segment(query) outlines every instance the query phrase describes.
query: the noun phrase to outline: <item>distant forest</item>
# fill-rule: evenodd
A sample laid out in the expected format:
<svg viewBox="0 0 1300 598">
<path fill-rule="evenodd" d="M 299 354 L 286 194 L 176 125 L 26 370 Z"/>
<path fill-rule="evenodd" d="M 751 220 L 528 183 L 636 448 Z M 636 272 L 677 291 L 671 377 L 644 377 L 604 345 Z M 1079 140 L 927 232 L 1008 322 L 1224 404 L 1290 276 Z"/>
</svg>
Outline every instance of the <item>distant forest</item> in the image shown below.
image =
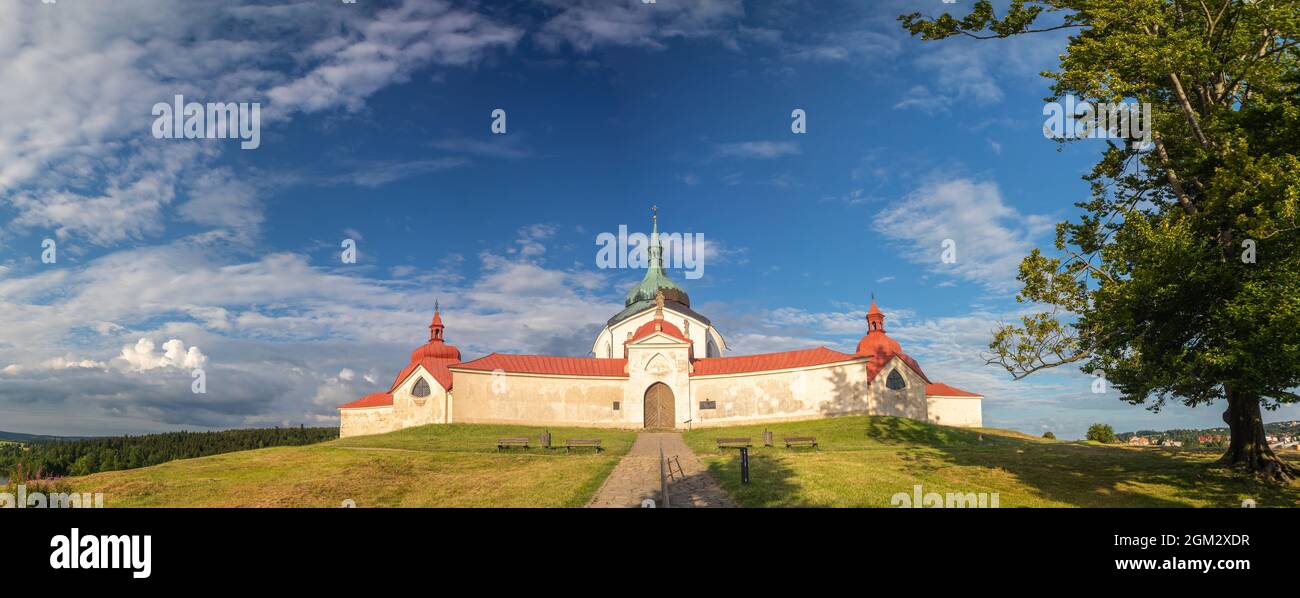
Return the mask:
<svg viewBox="0 0 1300 598">
<path fill-rule="evenodd" d="M 298 428 L 239 429 L 214 432 L 175 432 L 137 436 L 109 437 L 24 443 L 0 442 L 0 474 L 14 478 L 20 464 L 23 472 L 40 472 L 45 476 L 77 476 L 99 472 L 145 467 L 173 460 L 270 447 L 312 444 L 338 438 L 338 427 Z"/>
</svg>

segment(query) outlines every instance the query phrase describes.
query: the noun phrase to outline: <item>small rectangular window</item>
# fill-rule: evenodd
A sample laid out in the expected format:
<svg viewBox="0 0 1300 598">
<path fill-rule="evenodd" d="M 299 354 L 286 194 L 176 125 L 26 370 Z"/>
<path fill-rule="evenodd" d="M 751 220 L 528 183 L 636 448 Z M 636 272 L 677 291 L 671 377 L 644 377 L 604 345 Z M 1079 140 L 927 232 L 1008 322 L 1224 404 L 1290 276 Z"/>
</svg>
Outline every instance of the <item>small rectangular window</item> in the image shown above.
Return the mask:
<svg viewBox="0 0 1300 598">
<path fill-rule="evenodd" d="M 620 410 L 620 402 L 618 401 L 614 401 L 613 404 L 613 410 L 618 411 Z"/>
<path fill-rule="evenodd" d="M 709 400 L 707 401 L 701 401 L 699 405 L 699 410 L 712 410 L 716 409 L 716 401 Z"/>
</svg>

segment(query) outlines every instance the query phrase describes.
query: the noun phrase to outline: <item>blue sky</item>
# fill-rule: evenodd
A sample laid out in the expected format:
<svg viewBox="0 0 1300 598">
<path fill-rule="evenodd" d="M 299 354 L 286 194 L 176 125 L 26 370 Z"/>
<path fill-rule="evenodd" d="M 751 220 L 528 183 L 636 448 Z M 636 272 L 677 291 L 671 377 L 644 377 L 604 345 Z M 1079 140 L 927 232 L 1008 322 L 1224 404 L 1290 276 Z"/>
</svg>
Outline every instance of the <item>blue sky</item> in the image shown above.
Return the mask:
<svg viewBox="0 0 1300 598">
<path fill-rule="evenodd" d="M 38 433 L 95 434 L 335 422 L 333 406 L 386 386 L 422 340 L 435 298 L 442 303 L 448 339 L 470 357 L 493 351 L 583 354 L 639 272 L 597 268 L 595 237 L 624 225 L 644 232 L 654 203 L 666 231 L 703 233 L 707 249 L 703 279 L 676 278 L 740 354 L 824 345 L 849 352 L 866 329 L 863 315 L 873 291 L 888 316 L 886 327 L 935 379 L 985 394 L 985 424 L 1074 438 L 1099 420 L 1124 430 L 1220 424 L 1218 406 L 1151 413 L 1090 391 L 1090 378 L 1069 367 L 1016 383 L 978 357 L 997 321 L 1016 318 L 1014 268 L 1029 248 L 1050 246 L 1052 225 L 1073 214 L 1102 141 L 1072 144 L 1061 151 L 1041 134 L 1043 98 L 1064 37 L 1056 34 L 997 42 L 910 39 L 894 20 L 901 13 L 969 9 L 940 2 L 555 1 L 458 3 L 433 0 L 274 3 L 59 0 L 56 4 L 3 0 L 8 17 L 0 28 L 0 248 L 0 429 Z M 192 101 L 261 103 L 261 147 L 242 151 L 237 140 L 155 139 L 151 107 L 180 93 Z M 207 394 L 191 394 L 189 370 L 199 364 L 207 374 Z M 491 111 L 506 109 L 507 134 L 490 134 Z M 341 263 L 340 242 L 356 240 L 358 263 Z M 791 110 L 807 113 L 807 134 L 791 133 Z M 941 263 L 942 239 L 957 242 L 957 263 Z M 57 262 L 41 262 L 44 239 L 57 241 Z M 1294 407 L 1266 419 L 1300 417 Z"/>
</svg>

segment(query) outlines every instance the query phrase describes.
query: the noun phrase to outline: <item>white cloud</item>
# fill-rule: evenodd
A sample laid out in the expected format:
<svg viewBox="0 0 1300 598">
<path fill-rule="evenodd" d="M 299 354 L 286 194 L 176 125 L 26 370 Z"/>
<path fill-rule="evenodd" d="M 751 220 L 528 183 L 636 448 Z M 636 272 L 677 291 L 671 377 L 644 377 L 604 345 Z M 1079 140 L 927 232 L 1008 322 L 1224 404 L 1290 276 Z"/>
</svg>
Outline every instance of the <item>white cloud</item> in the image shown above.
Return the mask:
<svg viewBox="0 0 1300 598">
<path fill-rule="evenodd" d="M 912 85 L 892 108 L 899 109 L 905 109 L 914 108 L 930 114 L 946 111 L 952 102 L 952 98 L 935 92 L 925 85 Z"/>
<path fill-rule="evenodd" d="M 92 369 L 102 369 L 107 366 L 104 362 L 86 359 L 77 359 L 69 355 L 49 359 L 45 363 L 46 367 L 53 369 L 83 368 Z"/>
<path fill-rule="evenodd" d="M 826 346 L 834 348 L 835 343 L 832 339 L 811 338 L 798 336 L 778 334 L 768 334 L 747 331 L 745 332 L 734 332 L 726 337 L 730 355 L 741 355 L 813 348 L 820 346 Z"/>
<path fill-rule="evenodd" d="M 996 183 L 958 179 L 927 183 L 871 218 L 875 231 L 897 245 L 903 257 L 930 270 L 980 285 L 992 291 L 1009 292 L 1016 288 L 1015 276 L 1020 262 L 1034 246 L 1037 239 L 1052 228 L 1052 221 L 1047 217 L 1022 213 L 1005 202 Z M 956 262 L 943 263 L 944 242 L 950 239 L 955 243 Z"/>
<path fill-rule="evenodd" d="M 559 230 L 558 226 L 551 224 L 539 223 L 523 227 L 518 230 L 518 236 L 515 242 L 516 247 L 508 248 L 509 254 L 516 254 L 525 258 L 535 258 L 545 254 L 546 250 L 545 242 L 554 236 Z"/>
<path fill-rule="evenodd" d="M 350 270 L 345 275 L 311 265 L 305 256 L 285 252 L 241 260 L 224 251 L 222 238 L 200 235 L 163 245 L 116 251 L 81 264 L 0 278 L 0 326 L 7 338 L 24 340 L 21 346 L 0 341 L 0 360 L 6 384 L 0 386 L 0 417 L 30 413 L 36 404 L 52 423 L 76 413 L 83 427 L 58 427 L 58 431 L 157 430 L 162 425 L 231 427 L 275 424 L 285 420 L 329 423 L 336 415 L 333 406 L 386 387 L 414 347 L 425 341 L 434 298 L 441 299 L 448 339 L 469 358 L 495 351 L 585 355 L 605 318 L 623 308 L 621 302 L 604 298 L 621 295 L 604 273 L 567 272 L 497 255 L 482 255 L 482 276 L 465 285 L 458 276 L 396 280 L 372 279 Z M 187 368 L 201 363 L 207 374 L 207 395 L 192 395 Z M 50 397 L 50 385 L 81 387 L 81 392 Z M 546 227 L 526 228 L 522 235 L 545 236 Z M 76 338 L 77 358 L 68 354 L 68 338 Z M 51 365 L 78 365 L 52 373 Z M 106 363 L 117 367 L 81 368 Z M 110 428 L 94 429 L 94 420 Z"/>
<path fill-rule="evenodd" d="M 955 107 L 961 112 L 971 105 L 989 105 L 1001 102 L 1005 96 L 1001 86 L 1009 82 L 1039 85 L 1045 90 L 1050 82 L 1041 78 L 1040 72 L 1057 68 L 1057 57 L 1065 48 L 1067 32 L 1010 37 L 993 44 L 957 37 L 938 43 L 924 44 L 923 53 L 913 62 L 917 71 L 934 73 L 932 82 L 911 86 L 895 106 L 899 109 L 914 108 L 930 113 L 945 112 Z"/>
<path fill-rule="evenodd" d="M 19 213 L 12 223 L 16 227 L 53 229 L 60 239 L 79 236 L 95 244 L 106 245 L 128 240 L 137 240 L 162 231 L 164 208 L 173 201 L 182 171 L 191 162 L 200 159 L 204 152 L 196 145 L 173 147 L 174 151 L 166 151 L 160 146 L 137 146 L 136 153 L 126 152 L 126 158 L 107 157 L 88 173 L 64 176 L 52 176 L 62 185 L 77 187 L 94 184 L 93 180 L 101 175 L 106 176 L 101 192 L 78 192 L 35 185 L 9 195 L 8 199 Z"/>
<path fill-rule="evenodd" d="M 801 153 L 798 143 L 785 141 L 748 141 L 744 142 L 723 143 L 715 145 L 714 152 L 715 157 L 749 159 L 771 159 L 791 155 L 797 155 Z"/>
<path fill-rule="evenodd" d="M 335 183 L 344 183 L 371 188 L 380 187 L 402 179 L 443 171 L 468 165 L 472 162 L 468 158 L 456 156 L 400 161 L 377 162 L 353 165 L 348 171 L 332 176 L 329 180 Z"/>
<path fill-rule="evenodd" d="M 441 0 L 407 0 L 370 12 L 337 3 L 268 6 L 235 2 L 211 2 L 185 6 L 165 0 L 126 0 L 112 3 L 88 3 L 67 11 L 36 3 L 13 3 L 0 26 L 0 101 L 6 116 L 0 120 L 0 199 L 16 211 L 10 227 L 52 229 L 62 238 L 79 237 L 100 246 L 157 236 L 164 230 L 169 206 L 180 196 L 189 195 L 176 214 L 183 220 L 225 229 L 246 240 L 257 234 L 264 210 L 255 190 L 230 169 L 209 167 L 231 144 L 152 138 L 150 107 L 180 94 L 190 101 L 263 102 L 262 127 L 272 127 L 298 112 L 310 113 L 339 108 L 354 112 L 379 89 L 408 80 L 416 68 L 470 66 L 496 51 L 512 49 L 524 31 Z M 465 164 L 464 157 L 448 157 L 413 163 L 379 164 L 349 179 L 358 185 L 375 186 L 406 176 Z"/>
<path fill-rule="evenodd" d="M 255 237 L 263 221 L 262 206 L 253 187 L 240 179 L 229 169 L 216 169 L 204 173 L 191 183 L 189 189 L 190 200 L 179 207 L 179 212 L 183 217 L 199 224 L 228 229 L 244 239 Z"/>
<path fill-rule="evenodd" d="M 360 109 L 366 98 L 391 83 L 406 81 L 415 69 L 430 64 L 461 66 L 476 62 L 493 50 L 512 48 L 524 33 L 520 30 L 500 23 L 476 13 L 455 8 L 440 0 L 408 0 L 397 6 L 376 12 L 372 19 L 350 22 L 349 36 L 329 38 L 309 47 L 298 58 L 320 63 L 302 76 L 271 89 L 266 93 L 279 110 L 319 111 L 341 106 L 352 111 Z"/>
<path fill-rule="evenodd" d="M 699 0 L 692 2 L 663 2 L 650 5 L 639 0 L 544 0 L 557 14 L 548 20 L 535 35 L 536 41 L 544 48 L 556 50 L 565 45 L 587 53 L 600 46 L 635 46 L 660 49 L 669 38 L 715 38 L 734 43 L 738 19 L 745 15 L 742 0 Z"/>
<path fill-rule="evenodd" d="M 835 200 L 837 199 L 846 205 L 853 206 L 858 206 L 868 204 L 879 200 L 878 198 L 871 195 L 864 189 L 859 188 L 851 191 L 838 198 L 831 196 L 823 198 L 825 200 Z"/>
<path fill-rule="evenodd" d="M 525 143 L 524 133 L 513 133 L 509 135 L 494 135 L 486 139 L 481 139 L 466 137 L 456 137 L 437 140 L 430 143 L 433 147 L 454 153 L 497 158 L 515 159 L 533 156 L 533 151 Z"/>
<path fill-rule="evenodd" d="M 133 345 L 122 346 L 120 358 L 126 362 L 129 370 L 139 372 L 162 368 L 178 368 L 186 370 L 201 368 L 206 364 L 207 358 L 197 346 L 192 346 L 186 349 L 184 342 L 178 339 L 171 339 L 163 343 L 161 353 L 154 353 L 155 346 L 153 341 L 147 338 L 141 338 Z"/>
<path fill-rule="evenodd" d="M 720 241 L 705 237 L 701 258 L 706 265 L 739 264 L 744 264 L 748 262 L 748 256 L 749 248 L 732 246 Z"/>
<path fill-rule="evenodd" d="M 895 34 L 863 30 L 828 33 L 811 42 L 788 44 L 783 53 L 788 59 L 803 60 L 824 62 L 881 60 L 897 54 L 902 46 L 899 37 Z"/>
</svg>

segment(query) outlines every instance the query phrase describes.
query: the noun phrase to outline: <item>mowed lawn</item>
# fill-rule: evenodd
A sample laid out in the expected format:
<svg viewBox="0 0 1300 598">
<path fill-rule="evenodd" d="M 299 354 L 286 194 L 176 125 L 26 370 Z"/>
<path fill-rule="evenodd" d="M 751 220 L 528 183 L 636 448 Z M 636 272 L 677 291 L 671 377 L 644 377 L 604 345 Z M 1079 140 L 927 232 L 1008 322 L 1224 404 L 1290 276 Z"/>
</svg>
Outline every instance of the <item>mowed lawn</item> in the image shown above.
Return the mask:
<svg viewBox="0 0 1300 598">
<path fill-rule="evenodd" d="M 1222 454 L 1217 450 L 1186 450 L 1133 447 L 1050 441 L 1002 430 L 975 430 L 940 427 L 892 417 L 844 417 L 800 422 L 696 430 L 685 434 L 686 441 L 708 466 L 712 474 L 741 505 L 749 507 L 892 507 L 891 498 L 900 491 L 912 495 L 914 485 L 922 485 L 922 492 L 998 493 L 1000 507 L 1240 507 L 1243 499 L 1253 498 L 1260 507 L 1300 507 L 1300 482 L 1281 488 L 1211 465 Z M 756 446 L 750 452 L 751 484 L 740 484 L 738 450 L 717 451 L 715 438 L 751 436 Z M 816 436 L 820 449 L 785 449 L 782 436 Z M 776 447 L 762 447 L 762 431 L 773 430 Z M 1296 451 L 1286 451 L 1287 458 L 1300 461 Z"/>
<path fill-rule="evenodd" d="M 175 461 L 152 467 L 68 478 L 77 492 L 104 492 L 106 507 L 339 507 L 349 498 L 359 507 L 579 507 L 587 502 L 634 440 L 634 431 L 490 425 L 451 424 L 423 426 L 380 435 L 346 438 L 308 446 L 271 448 Z M 600 438 L 606 451 L 598 455 L 591 449 L 513 449 L 498 454 L 496 447 L 498 437 L 530 437 L 535 447 L 542 432 L 549 429 L 555 445 L 562 446 L 565 438 Z"/>
</svg>

